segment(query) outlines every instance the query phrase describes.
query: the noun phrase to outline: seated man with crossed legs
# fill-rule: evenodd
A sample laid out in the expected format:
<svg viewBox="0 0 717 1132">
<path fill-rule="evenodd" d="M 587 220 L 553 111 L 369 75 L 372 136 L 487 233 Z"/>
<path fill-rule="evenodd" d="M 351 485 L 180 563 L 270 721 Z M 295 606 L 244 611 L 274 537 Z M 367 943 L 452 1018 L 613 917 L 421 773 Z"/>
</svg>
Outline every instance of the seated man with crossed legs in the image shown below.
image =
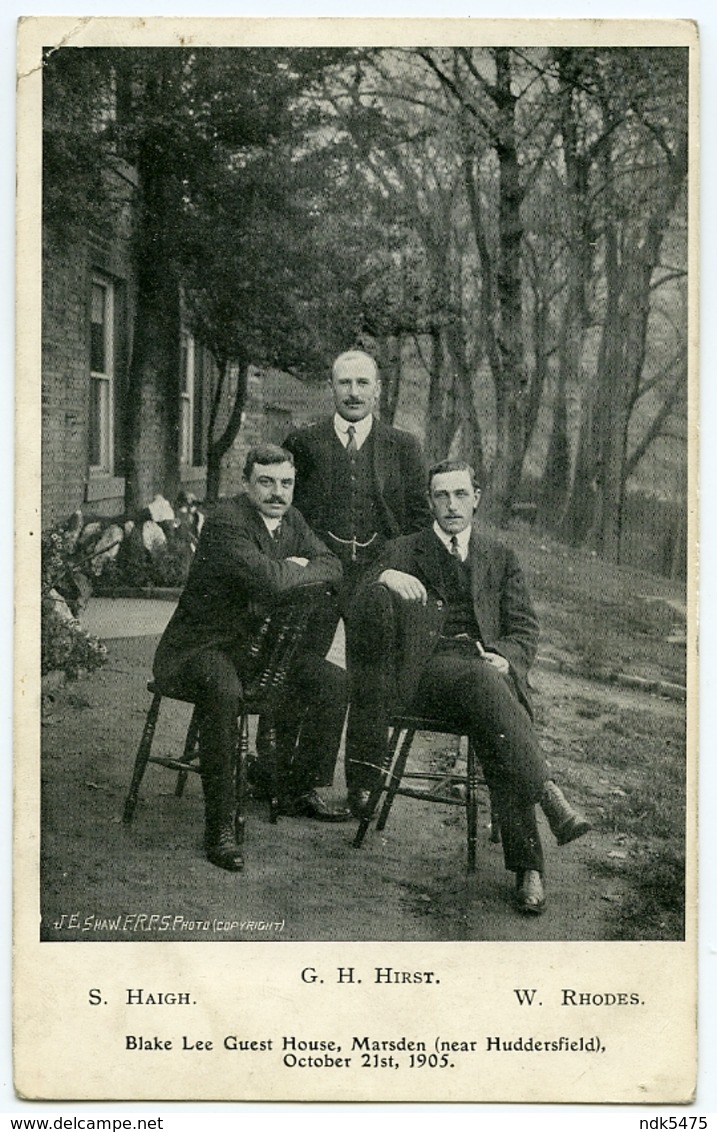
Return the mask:
<svg viewBox="0 0 717 1132">
<path fill-rule="evenodd" d="M 500 821 L 506 868 L 516 874 L 516 907 L 525 914 L 541 914 L 545 907 L 544 858 L 535 816 L 535 804 L 540 804 L 559 844 L 565 844 L 585 834 L 591 825 L 574 811 L 550 776 L 534 730 L 527 676 L 536 651 L 539 626 L 514 552 L 482 534 L 473 520 L 480 498 L 473 469 L 464 462 L 443 461 L 429 471 L 429 503 L 434 520 L 432 527 L 386 544 L 370 584 L 384 586 L 402 602 L 439 607 L 442 624 L 440 634 L 417 636 L 410 654 L 399 658 L 398 663 L 410 667 L 414 677 L 402 680 L 404 688 L 413 686 L 415 711 L 461 729 L 475 741 Z M 357 664 L 352 680 L 351 740 L 368 768 L 381 766 L 385 757 L 386 729 L 390 706 L 384 702 L 390 684 L 382 676 L 367 628 L 361 638 L 360 596 L 356 606 Z"/>
</svg>

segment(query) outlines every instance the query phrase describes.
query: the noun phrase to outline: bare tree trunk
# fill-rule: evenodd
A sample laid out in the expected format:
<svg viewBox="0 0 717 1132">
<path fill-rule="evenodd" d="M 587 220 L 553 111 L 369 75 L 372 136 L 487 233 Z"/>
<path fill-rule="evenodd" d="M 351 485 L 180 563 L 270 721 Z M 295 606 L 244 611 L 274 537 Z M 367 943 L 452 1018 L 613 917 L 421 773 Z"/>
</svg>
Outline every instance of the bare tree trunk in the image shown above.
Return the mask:
<svg viewBox="0 0 717 1132">
<path fill-rule="evenodd" d="M 621 370 L 621 345 L 620 276 L 622 271 L 618 250 L 617 225 L 609 218 L 605 225 L 605 277 L 607 296 L 597 377 L 597 409 L 594 424 L 596 449 L 598 454 L 595 480 L 597 488 L 596 504 L 592 532 L 595 548 L 610 561 L 618 562 L 621 530 L 622 472 L 624 418 L 625 374 Z"/>
<path fill-rule="evenodd" d="M 566 247 L 567 294 L 559 332 L 557 381 L 554 397 L 552 427 L 544 472 L 541 499 L 541 520 L 548 526 L 557 530 L 564 525 L 571 484 L 571 460 L 567 413 L 568 384 L 580 381 L 585 330 L 589 318 L 586 298 L 587 282 L 593 257 L 591 232 L 587 199 L 589 160 L 579 153 L 573 99 L 575 94 L 574 49 L 556 49 L 560 78 L 559 102 L 561 131 L 566 175 L 565 209 L 567 222 Z M 588 466 L 576 469 L 576 504 L 582 518 L 573 513 L 567 524 L 570 528 L 570 541 L 574 541 L 583 519 L 587 519 L 586 534 L 592 524 L 593 470 L 588 460 Z M 585 436 L 579 448 L 578 461 L 583 461 L 592 447 Z"/>
<path fill-rule="evenodd" d="M 497 400 L 496 409 L 497 420 L 496 453 L 488 498 L 489 512 L 496 522 L 506 526 L 512 512 L 512 506 L 520 486 L 525 450 L 525 426 L 524 409 L 519 392 L 514 387 L 502 388 Z"/>
<path fill-rule="evenodd" d="M 426 456 L 430 465 L 447 457 L 456 427 L 456 396 L 454 374 L 442 332 L 434 326 L 430 334 L 430 378 L 425 443 Z"/>
<path fill-rule="evenodd" d="M 485 481 L 485 469 L 482 430 L 475 406 L 474 376 L 467 357 L 465 336 L 461 316 L 457 317 L 446 326 L 442 337 L 445 351 L 454 374 L 453 389 L 453 419 L 444 456 L 452 455 L 466 461 L 472 465 L 480 482 Z M 459 450 L 452 452 L 457 436 L 459 441 Z"/>
<path fill-rule="evenodd" d="M 453 240 L 450 247 L 439 247 L 434 240 L 425 240 L 432 275 L 438 292 L 454 298 L 446 304 L 453 314 L 431 332 L 433 346 L 434 372 L 429 395 L 430 447 L 438 460 L 448 457 L 456 436 L 460 437 L 460 457 L 471 463 L 482 482 L 484 477 L 484 454 L 481 425 L 475 407 L 473 376 L 468 360 L 463 319 L 462 285 L 460 252 Z"/>
<path fill-rule="evenodd" d="M 662 243 L 687 173 L 687 133 L 685 125 L 671 150 L 662 127 L 651 125 L 648 136 L 657 148 L 650 182 L 643 181 L 643 195 L 639 207 L 627 208 L 614 174 L 617 153 L 615 129 L 620 122 L 612 105 L 610 93 L 597 94 L 604 126 L 590 153 L 602 172 L 605 300 L 595 391 L 586 390 L 573 487 L 564 518 L 565 533 L 573 540 L 586 528 L 587 485 L 594 489 L 594 509 L 590 530 L 595 546 L 607 560 L 619 562 L 626 470 L 629 419 L 637 400 L 644 365 L 651 298 L 651 280 L 659 259 Z M 647 162 L 647 148 L 640 157 Z"/>
<path fill-rule="evenodd" d="M 127 410 L 125 420 L 125 508 L 130 513 L 144 503 L 140 485 L 140 471 L 143 421 L 147 419 L 144 390 L 152 390 L 159 394 L 163 476 L 162 491 L 170 500 L 176 495 L 179 485 L 179 422 L 180 300 L 179 285 L 174 266 L 173 221 L 178 211 L 177 184 L 163 166 L 158 156 L 162 151 L 162 142 L 147 132 L 137 158 L 137 167 L 142 196 L 141 218 L 135 237 L 137 288 L 133 340 L 127 394 Z"/>
<path fill-rule="evenodd" d="M 512 91 L 511 48 L 495 48 L 496 80 L 494 85 L 482 84 L 496 111 L 496 126 L 491 140 L 498 160 L 498 244 L 497 263 L 493 262 L 487 239 L 473 154 L 467 139 L 463 162 L 464 182 L 481 268 L 481 306 L 482 322 L 487 331 L 486 351 L 495 387 L 496 419 L 496 453 L 484 507 L 498 523 L 507 522 L 520 483 L 526 440 L 528 381 L 524 363 L 521 256 L 523 233 L 521 210 L 524 195 L 517 149 L 515 116 L 517 97 Z"/>
<path fill-rule="evenodd" d="M 615 223 L 607 226 L 606 284 L 611 307 L 616 313 L 615 321 L 606 322 L 604 330 L 608 340 L 605 352 L 605 369 L 600 375 L 603 410 L 599 435 L 602 451 L 601 505 L 595 532 L 597 549 L 610 561 L 619 562 L 629 422 L 637 397 L 644 365 L 651 297 L 650 285 L 654 270 L 659 261 L 660 249 L 686 173 L 686 138 L 667 164 L 666 180 L 646 224 L 625 224 L 621 233 L 622 257 L 617 254 L 618 240 Z"/>
<path fill-rule="evenodd" d="M 568 432 L 566 387 L 562 368 L 560 365 L 554 394 L 552 424 L 541 487 L 539 519 L 541 524 L 552 529 L 557 529 L 562 514 L 570 484 L 571 461 Z"/>
<path fill-rule="evenodd" d="M 567 505 L 561 519 L 560 534 L 570 545 L 577 546 L 585 543 L 593 527 L 596 504 L 597 486 L 597 474 L 594 447 L 593 416 L 591 398 L 587 396 L 584 401 L 571 489 Z"/>
<path fill-rule="evenodd" d="M 381 418 L 389 425 L 393 425 L 399 401 L 402 371 L 402 337 L 400 333 L 388 335 L 382 340 L 381 359 Z"/>
<path fill-rule="evenodd" d="M 484 484 L 486 479 L 484 451 L 482 441 L 482 432 L 478 422 L 473 401 L 473 384 L 469 374 L 459 375 L 459 395 L 452 438 L 445 455 L 468 462 L 473 468 L 479 483 Z"/>
<path fill-rule="evenodd" d="M 207 450 L 207 481 L 206 496 L 208 501 L 214 502 L 220 497 L 222 459 L 232 446 L 241 426 L 242 416 L 246 401 L 248 382 L 248 363 L 244 360 L 239 363 L 236 395 L 226 424 L 220 435 L 214 440 L 213 431 L 209 432 Z M 214 425 L 219 407 L 218 399 L 224 384 L 223 379 L 218 381 L 212 408 L 211 420 Z"/>
<path fill-rule="evenodd" d="M 517 97 L 512 90 L 511 49 L 499 48 L 495 50 L 496 72 L 495 102 L 498 113 L 496 150 L 499 168 L 499 261 L 497 267 L 497 291 L 499 319 L 500 369 L 496 375 L 497 397 L 497 446 L 492 481 L 492 509 L 495 517 L 502 525 L 508 521 L 521 478 L 526 430 L 526 398 L 528 384 L 524 361 L 521 260 L 523 229 L 521 214 L 523 195 L 517 149 L 515 116 Z"/>
</svg>

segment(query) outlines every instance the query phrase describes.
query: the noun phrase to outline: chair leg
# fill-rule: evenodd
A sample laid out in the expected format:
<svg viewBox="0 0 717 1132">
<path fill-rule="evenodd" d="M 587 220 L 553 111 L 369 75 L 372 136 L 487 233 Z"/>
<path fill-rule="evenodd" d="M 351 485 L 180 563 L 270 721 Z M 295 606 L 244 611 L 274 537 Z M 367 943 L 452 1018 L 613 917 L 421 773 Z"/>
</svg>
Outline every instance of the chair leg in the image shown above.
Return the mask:
<svg viewBox="0 0 717 1132">
<path fill-rule="evenodd" d="M 238 846 L 243 847 L 245 836 L 247 785 L 247 774 L 249 743 L 248 716 L 247 712 L 242 712 L 239 722 L 235 775 L 235 838 Z"/>
<path fill-rule="evenodd" d="M 393 802 L 402 780 L 411 746 L 415 735 L 415 730 L 406 730 L 395 764 L 390 770 L 386 795 L 376 826 L 377 831 L 383 830 L 388 819 Z"/>
<path fill-rule="evenodd" d="M 123 822 L 127 824 L 131 823 L 137 803 L 138 793 L 149 759 L 162 697 L 160 693 L 155 693 L 150 707 L 148 711 L 143 732 L 137 753 L 130 788 L 125 803 L 123 815 Z"/>
<path fill-rule="evenodd" d="M 468 742 L 467 763 L 466 792 L 467 849 L 467 867 L 469 872 L 475 872 L 476 868 L 477 838 L 478 810 L 478 784 L 479 780 L 477 756 L 473 742 L 469 738 Z"/>
<path fill-rule="evenodd" d="M 183 763 L 192 763 L 196 757 L 199 728 L 199 710 L 195 706 L 189 725 L 185 742 L 183 753 L 179 761 Z M 182 798 L 188 777 L 188 771 L 183 770 L 178 772 L 177 780 L 175 788 L 175 797 Z"/>
<path fill-rule="evenodd" d="M 278 763 L 277 734 L 275 724 L 271 716 L 267 715 L 265 721 L 264 746 L 264 757 L 267 765 L 269 793 L 269 820 L 271 824 L 276 824 L 279 816 L 280 770 Z"/>
<path fill-rule="evenodd" d="M 400 728 L 393 728 L 390 733 L 387 744 L 387 754 L 386 763 L 375 786 L 371 792 L 363 815 L 360 820 L 353 843 L 353 848 L 360 848 L 363 842 L 376 809 L 382 792 L 386 789 L 386 783 L 394 758 L 400 734 Z"/>
</svg>

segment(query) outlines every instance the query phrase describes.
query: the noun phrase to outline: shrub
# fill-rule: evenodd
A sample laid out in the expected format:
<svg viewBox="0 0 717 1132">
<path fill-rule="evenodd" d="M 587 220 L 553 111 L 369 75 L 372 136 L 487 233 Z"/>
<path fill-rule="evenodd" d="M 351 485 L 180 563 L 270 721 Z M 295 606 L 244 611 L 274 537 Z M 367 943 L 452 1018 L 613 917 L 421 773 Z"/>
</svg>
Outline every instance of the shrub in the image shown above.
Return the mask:
<svg viewBox="0 0 717 1132">
<path fill-rule="evenodd" d="M 80 582 L 77 569 L 72 559 L 72 541 L 67 532 L 53 529 L 43 534 L 41 550 L 41 675 L 56 670 L 64 671 L 69 678 L 75 679 L 81 671 L 91 671 L 105 664 L 107 653 L 105 645 L 86 631 L 77 619 L 76 614 L 84 587 Z"/>
<path fill-rule="evenodd" d="M 120 589 L 162 587 L 182 587 L 185 583 L 193 555 L 191 544 L 184 535 L 181 528 L 170 532 L 166 546 L 150 552 L 144 546 L 140 530 L 135 528 L 123 541 L 116 559 L 105 562 L 101 575 L 94 581 L 95 593 L 111 595 Z"/>
<path fill-rule="evenodd" d="M 48 595 L 42 598 L 41 623 L 41 672 L 43 676 L 50 671 L 61 670 L 71 679 L 75 679 L 83 671 L 91 671 L 104 665 L 107 657 L 107 650 L 105 645 L 87 632 L 75 617 L 67 619 L 58 613 L 58 602 L 52 596 Z"/>
</svg>

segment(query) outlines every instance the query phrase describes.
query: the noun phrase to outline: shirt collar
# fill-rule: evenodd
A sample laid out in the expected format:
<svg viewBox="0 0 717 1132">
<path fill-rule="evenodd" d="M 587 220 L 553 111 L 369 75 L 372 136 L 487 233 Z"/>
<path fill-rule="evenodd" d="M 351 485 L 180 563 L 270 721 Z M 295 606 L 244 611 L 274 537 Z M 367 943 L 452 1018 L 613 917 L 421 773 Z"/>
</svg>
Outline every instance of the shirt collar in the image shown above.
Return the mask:
<svg viewBox="0 0 717 1132">
<path fill-rule="evenodd" d="M 281 518 L 269 517 L 265 516 L 262 512 L 258 512 L 260 517 L 264 523 L 267 529 L 270 533 L 274 533 L 280 525 L 282 520 Z"/>
<path fill-rule="evenodd" d="M 470 524 L 456 535 L 458 547 L 460 554 L 461 560 L 465 561 L 468 555 L 468 549 L 471 533 L 471 526 Z M 452 536 L 443 530 L 436 520 L 433 525 L 433 531 L 449 552 L 451 549 L 451 540 Z"/>
<path fill-rule="evenodd" d="M 354 426 L 355 434 L 356 448 L 359 449 L 370 434 L 373 422 L 373 414 L 369 414 L 361 420 L 353 422 L 345 420 L 339 413 L 335 413 L 333 418 L 334 430 L 344 446 L 348 443 L 347 430 L 350 424 Z"/>
</svg>

